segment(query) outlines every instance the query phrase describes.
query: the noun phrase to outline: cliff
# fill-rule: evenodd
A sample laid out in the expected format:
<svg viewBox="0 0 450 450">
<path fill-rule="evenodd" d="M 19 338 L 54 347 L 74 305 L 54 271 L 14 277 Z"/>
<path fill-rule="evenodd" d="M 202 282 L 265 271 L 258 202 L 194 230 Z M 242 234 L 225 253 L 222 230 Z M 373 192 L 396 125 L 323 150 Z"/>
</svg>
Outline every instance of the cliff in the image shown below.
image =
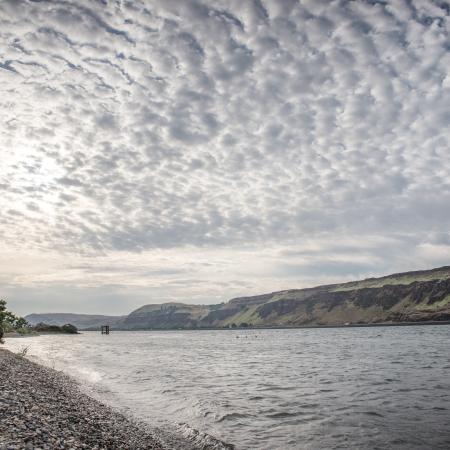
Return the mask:
<svg viewBox="0 0 450 450">
<path fill-rule="evenodd" d="M 155 304 L 143 306 L 117 322 L 115 327 L 122 329 L 164 329 L 243 326 L 297 326 L 330 325 L 441 321 L 450 320 L 450 266 L 429 270 L 394 274 L 384 277 L 304 289 L 289 290 L 254 296 L 235 298 L 226 303 L 215 305 L 191 305 L 180 303 Z"/>
</svg>

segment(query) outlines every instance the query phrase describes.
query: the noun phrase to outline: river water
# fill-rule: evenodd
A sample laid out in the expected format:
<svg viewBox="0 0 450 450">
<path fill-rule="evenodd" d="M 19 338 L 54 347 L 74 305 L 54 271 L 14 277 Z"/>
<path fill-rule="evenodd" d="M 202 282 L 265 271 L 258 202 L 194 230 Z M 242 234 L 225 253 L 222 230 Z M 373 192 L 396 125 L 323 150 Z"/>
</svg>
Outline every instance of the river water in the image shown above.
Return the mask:
<svg viewBox="0 0 450 450">
<path fill-rule="evenodd" d="M 107 336 L 94 332 L 86 332 L 80 335 L 46 335 L 22 339 L 7 339 L 6 347 L 14 351 L 28 347 L 27 357 L 68 373 L 80 381 L 96 397 L 162 429 L 197 430 L 235 445 L 239 449 L 450 449 L 450 326 L 415 326 L 411 327 L 340 328 L 323 329 L 113 332 Z"/>
</svg>

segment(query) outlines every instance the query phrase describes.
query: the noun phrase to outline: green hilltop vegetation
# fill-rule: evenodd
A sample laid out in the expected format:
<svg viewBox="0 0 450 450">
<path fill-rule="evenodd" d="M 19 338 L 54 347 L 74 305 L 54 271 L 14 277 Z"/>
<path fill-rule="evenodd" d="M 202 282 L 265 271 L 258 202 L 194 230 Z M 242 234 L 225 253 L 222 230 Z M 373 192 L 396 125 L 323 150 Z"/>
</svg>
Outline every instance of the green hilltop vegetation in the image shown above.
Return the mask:
<svg viewBox="0 0 450 450">
<path fill-rule="evenodd" d="M 350 282 L 338 285 L 334 291 L 352 290 L 356 288 L 371 288 L 382 287 L 388 285 L 409 284 L 415 282 L 438 280 L 441 280 L 450 278 L 450 266 L 444 266 L 444 267 L 428 270 L 393 274 L 384 277 L 376 278 L 371 278 L 360 281 Z"/>
<path fill-rule="evenodd" d="M 384 323 L 435 322 L 450 321 L 450 266 L 428 270 L 402 273 L 375 278 L 303 289 L 294 289 L 253 296 L 235 298 L 225 303 L 213 305 L 194 305 L 178 303 L 151 304 L 143 306 L 126 316 L 98 316 L 62 314 L 30 315 L 25 318 L 33 323 L 40 321 L 57 325 L 61 325 L 69 321 L 82 329 L 97 329 L 102 325 L 110 325 L 113 329 L 132 330 L 163 329 L 183 329 L 245 327 L 286 327 L 370 324 Z"/>
</svg>

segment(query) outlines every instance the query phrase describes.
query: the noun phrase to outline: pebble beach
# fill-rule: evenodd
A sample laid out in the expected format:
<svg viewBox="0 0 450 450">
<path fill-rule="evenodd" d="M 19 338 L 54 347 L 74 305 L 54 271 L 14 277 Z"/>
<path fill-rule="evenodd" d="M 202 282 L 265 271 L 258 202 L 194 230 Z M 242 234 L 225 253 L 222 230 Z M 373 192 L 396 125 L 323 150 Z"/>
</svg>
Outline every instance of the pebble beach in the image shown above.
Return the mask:
<svg viewBox="0 0 450 450">
<path fill-rule="evenodd" d="M 0 450 L 25 449 L 138 449 L 163 450 L 167 449 L 146 426 L 130 419 L 81 392 L 76 382 L 60 372 L 36 364 L 7 350 L 0 349 Z"/>
</svg>

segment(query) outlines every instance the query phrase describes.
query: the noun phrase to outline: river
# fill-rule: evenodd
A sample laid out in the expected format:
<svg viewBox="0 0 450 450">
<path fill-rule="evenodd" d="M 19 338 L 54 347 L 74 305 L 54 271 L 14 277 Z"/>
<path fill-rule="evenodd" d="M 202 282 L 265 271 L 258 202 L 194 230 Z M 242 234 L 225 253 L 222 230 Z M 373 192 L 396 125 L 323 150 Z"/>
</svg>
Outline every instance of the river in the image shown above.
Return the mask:
<svg viewBox="0 0 450 450">
<path fill-rule="evenodd" d="M 172 331 L 114 332 L 107 336 L 96 332 L 85 332 L 79 335 L 45 335 L 21 339 L 7 339 L 6 348 L 18 352 L 27 347 L 27 357 L 72 375 L 95 397 L 159 428 L 187 434 L 194 429 L 235 445 L 239 449 L 417 449 L 450 449 L 450 326 L 397 327 L 261 330 Z"/>
</svg>

